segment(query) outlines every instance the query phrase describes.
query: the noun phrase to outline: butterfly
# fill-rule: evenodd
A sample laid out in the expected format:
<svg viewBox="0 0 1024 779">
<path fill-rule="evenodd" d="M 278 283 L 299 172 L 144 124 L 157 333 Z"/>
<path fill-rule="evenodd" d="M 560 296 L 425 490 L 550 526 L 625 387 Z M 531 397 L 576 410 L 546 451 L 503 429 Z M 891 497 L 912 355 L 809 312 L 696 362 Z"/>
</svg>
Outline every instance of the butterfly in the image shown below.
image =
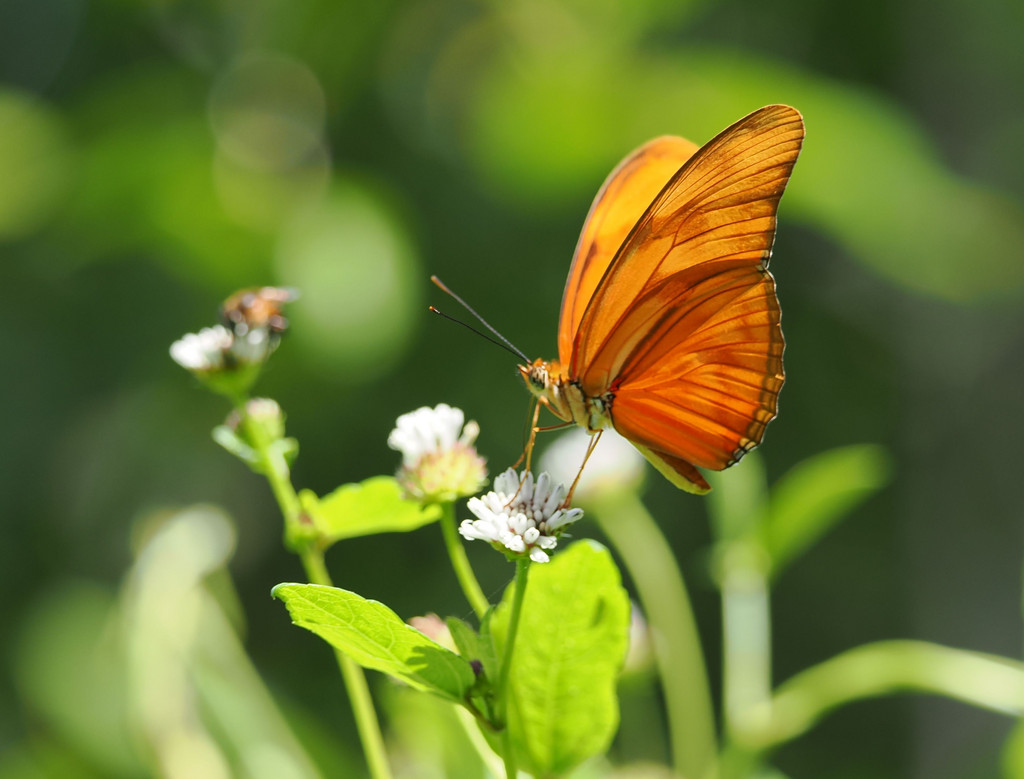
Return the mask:
<svg viewBox="0 0 1024 779">
<path fill-rule="evenodd" d="M 614 169 L 597 194 L 584 225 L 564 289 L 558 329 L 558 361 L 536 360 L 518 370 L 535 397 L 566 424 L 576 423 L 594 435 L 610 426 L 626 438 L 674 485 L 692 493 L 707 493 L 711 488 L 699 469 L 723 470 L 761 442 L 766 426 L 777 414 L 779 393 L 784 381 L 781 311 L 768 265 L 775 234 L 777 208 L 802 145 L 804 128 L 800 113 L 790 106 L 771 104 L 734 123 L 702 147 L 678 137 L 659 137 L 636 149 Z"/>
</svg>

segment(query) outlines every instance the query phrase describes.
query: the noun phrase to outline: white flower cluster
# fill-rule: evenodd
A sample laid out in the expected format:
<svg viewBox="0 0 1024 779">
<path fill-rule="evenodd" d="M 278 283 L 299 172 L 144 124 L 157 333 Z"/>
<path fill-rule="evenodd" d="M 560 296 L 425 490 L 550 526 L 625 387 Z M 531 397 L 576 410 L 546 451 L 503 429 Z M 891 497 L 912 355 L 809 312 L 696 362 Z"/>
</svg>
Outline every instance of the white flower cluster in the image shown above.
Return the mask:
<svg viewBox="0 0 1024 779">
<path fill-rule="evenodd" d="M 198 333 L 189 333 L 173 343 L 170 348 L 171 357 L 181 366 L 191 371 L 209 371 L 222 368 L 224 364 L 224 356 L 231 348 L 234 338 L 228 329 L 220 325 L 209 328 L 204 328 Z"/>
<path fill-rule="evenodd" d="M 263 328 L 252 329 L 240 337 L 222 325 L 202 329 L 199 333 L 189 333 L 173 343 L 170 348 L 171 357 L 181 366 L 195 373 L 209 373 L 263 362 L 277 345 L 279 339 L 271 338 L 267 330 Z"/>
<path fill-rule="evenodd" d="M 458 498 L 474 494 L 483 486 L 486 478 L 485 462 L 475 449 L 474 443 L 479 433 L 479 426 L 473 421 L 465 422 L 463 410 L 442 403 L 433 408 L 423 407 L 400 416 L 388 438 L 388 445 L 402 454 L 403 464 L 397 477 L 406 496 L 427 503 L 454 501 Z"/>
<path fill-rule="evenodd" d="M 535 483 L 532 473 L 526 472 L 521 477 L 511 467 L 495 479 L 494 490 L 479 498 L 471 498 L 466 507 L 479 519 L 462 521 L 459 531 L 465 538 L 485 540 L 497 548 L 522 556 L 528 556 L 535 562 L 541 563 L 550 561 L 547 552 L 556 548 L 558 538 L 567 526 L 583 517 L 583 509 L 562 507 L 567 493 L 564 485 L 554 482 L 548 473 L 542 473 Z"/>
<path fill-rule="evenodd" d="M 388 437 L 388 446 L 402 453 L 404 467 L 414 468 L 425 455 L 450 450 L 458 443 L 468 446 L 472 445 L 479 433 L 479 427 L 473 420 L 463 427 L 465 418 L 462 410 L 442 403 L 433 408 L 423 407 L 398 417 L 395 428 Z"/>
</svg>

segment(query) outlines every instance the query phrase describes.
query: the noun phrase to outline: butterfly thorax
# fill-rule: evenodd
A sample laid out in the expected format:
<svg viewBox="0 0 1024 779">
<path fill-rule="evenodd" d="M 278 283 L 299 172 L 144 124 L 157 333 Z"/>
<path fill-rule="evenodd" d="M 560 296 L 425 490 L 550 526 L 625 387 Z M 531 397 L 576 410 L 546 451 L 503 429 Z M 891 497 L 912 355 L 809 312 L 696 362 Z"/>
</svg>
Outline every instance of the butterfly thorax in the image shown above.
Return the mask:
<svg viewBox="0 0 1024 779">
<path fill-rule="evenodd" d="M 545 361 L 538 358 L 528 366 L 519 365 L 520 373 L 531 392 L 557 416 L 567 422 L 572 422 L 583 427 L 589 432 L 594 433 L 611 425 L 610 413 L 612 397 L 611 393 L 598 397 L 588 396 L 578 381 L 572 379 L 566 375 L 558 361 Z"/>
</svg>

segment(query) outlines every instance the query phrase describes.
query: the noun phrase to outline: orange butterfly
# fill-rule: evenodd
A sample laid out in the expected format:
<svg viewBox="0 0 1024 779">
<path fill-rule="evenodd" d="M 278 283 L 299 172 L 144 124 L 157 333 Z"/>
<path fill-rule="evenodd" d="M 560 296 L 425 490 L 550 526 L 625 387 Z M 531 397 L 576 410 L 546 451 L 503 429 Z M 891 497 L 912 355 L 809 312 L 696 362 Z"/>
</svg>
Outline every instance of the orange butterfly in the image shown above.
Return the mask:
<svg viewBox="0 0 1024 779">
<path fill-rule="evenodd" d="M 698 494 L 711 489 L 697 467 L 722 471 L 760 443 L 767 425 L 776 415 L 778 394 L 784 382 L 781 314 L 773 277 L 767 269 L 774 237 L 778 204 L 801 148 L 805 130 L 800 113 L 791 107 L 773 104 L 740 119 L 701 148 L 677 136 L 653 139 L 624 159 L 605 181 L 591 208 L 574 255 L 563 296 L 558 333 L 558 361 L 537 360 L 518 369 L 532 393 L 558 417 L 596 434 L 609 425 L 634 444 L 675 486 Z"/>
</svg>

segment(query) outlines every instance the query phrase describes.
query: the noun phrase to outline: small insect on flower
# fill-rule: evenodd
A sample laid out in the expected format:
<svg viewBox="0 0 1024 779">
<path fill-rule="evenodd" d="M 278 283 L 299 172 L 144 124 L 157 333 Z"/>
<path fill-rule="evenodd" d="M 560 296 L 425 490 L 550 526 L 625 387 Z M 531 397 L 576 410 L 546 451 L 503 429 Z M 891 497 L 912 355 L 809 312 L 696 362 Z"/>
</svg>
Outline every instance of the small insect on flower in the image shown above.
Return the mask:
<svg viewBox="0 0 1024 779">
<path fill-rule="evenodd" d="M 471 498 L 466 507 L 476 516 L 477 520 L 463 520 L 458 531 L 469 540 L 479 539 L 487 541 L 511 558 L 528 556 L 533 562 L 543 563 L 549 561 L 548 551 L 553 550 L 566 527 L 583 517 L 583 509 L 562 507 L 567 493 L 565 486 L 555 482 L 546 471 L 535 482 L 532 473 L 526 472 L 521 476 L 510 468 L 495 479 L 494 490 L 479 498 Z"/>
<path fill-rule="evenodd" d="M 288 329 L 288 321 L 284 315 L 283 305 L 298 299 L 298 293 L 295 289 L 265 286 L 261 288 L 243 289 L 228 297 L 220 307 L 221 323 L 235 335 L 234 349 L 239 359 L 255 362 L 264 360 L 276 349 L 282 334 Z"/>
<path fill-rule="evenodd" d="M 263 364 L 279 344 L 281 333 L 287 328 L 287 321 L 281 313 L 281 305 L 297 297 L 297 293 L 292 290 L 265 287 L 257 290 L 244 290 L 229 297 L 221 309 L 222 324 L 187 335 L 175 342 L 170 348 L 172 358 L 216 391 L 235 397 L 247 391 L 257 376 Z"/>
<path fill-rule="evenodd" d="M 485 461 L 476 451 L 474 444 L 480 428 L 473 420 L 464 424 L 465 417 L 462 410 L 442 403 L 433 408 L 423 407 L 400 416 L 388 438 L 388 446 L 402 453 L 403 463 L 396 477 L 407 497 L 426 503 L 449 502 L 479 492 L 487 477 Z"/>
<path fill-rule="evenodd" d="M 294 289 L 265 286 L 261 288 L 253 288 L 240 290 L 225 300 L 221 307 L 220 314 L 222 323 L 240 337 L 252 330 L 263 329 L 279 334 L 287 330 L 288 322 L 283 313 L 283 304 L 294 301 L 298 298 L 298 292 Z"/>
</svg>

